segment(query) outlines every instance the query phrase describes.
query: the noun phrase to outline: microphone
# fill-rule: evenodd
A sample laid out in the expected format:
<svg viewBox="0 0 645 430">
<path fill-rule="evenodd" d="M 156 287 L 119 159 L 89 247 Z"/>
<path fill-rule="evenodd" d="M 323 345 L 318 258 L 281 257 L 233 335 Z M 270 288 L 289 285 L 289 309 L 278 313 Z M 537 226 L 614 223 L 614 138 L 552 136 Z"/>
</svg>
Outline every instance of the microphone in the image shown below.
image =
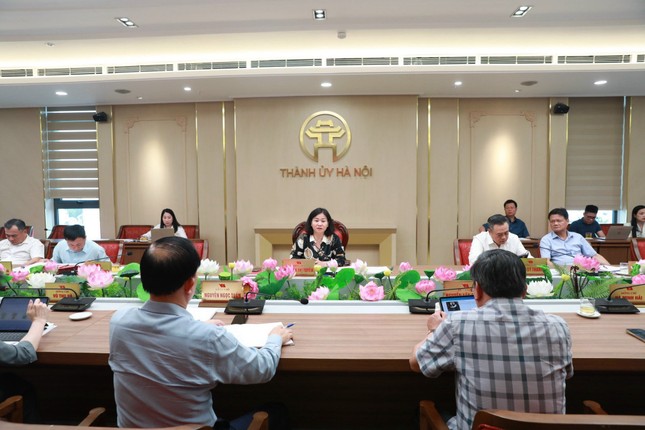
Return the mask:
<svg viewBox="0 0 645 430">
<path fill-rule="evenodd" d="M 424 299 L 409 299 L 408 304 L 410 313 L 421 314 L 433 314 L 435 311 L 436 304 L 439 303 L 439 299 L 435 298 L 430 298 L 430 295 L 436 292 L 456 291 L 463 290 L 468 290 L 472 291 L 472 287 L 459 287 L 461 288 L 440 289 L 436 289 L 428 293 Z"/>
<path fill-rule="evenodd" d="M 612 296 L 616 291 L 628 289 L 645 285 L 645 284 L 638 284 L 636 285 L 629 285 L 617 288 L 610 293 L 606 299 L 596 299 L 595 304 L 596 310 L 600 313 L 630 314 L 639 313 L 639 309 L 628 300 L 623 298 L 618 298 L 612 299 Z"/>
<path fill-rule="evenodd" d="M 248 291 L 248 292 L 244 294 L 244 299 L 234 299 L 229 301 L 224 311 L 227 314 L 235 314 L 258 315 L 262 314 L 266 300 L 250 299 L 249 295 L 255 294 L 256 296 L 275 297 L 275 295 L 265 293 Z M 297 299 L 301 304 L 305 305 L 310 302 L 307 298 Z"/>
<path fill-rule="evenodd" d="M 78 293 L 73 289 L 65 287 L 53 288 L 42 288 L 42 290 L 51 290 L 58 291 L 62 290 L 66 291 L 70 291 L 74 294 L 74 298 L 70 297 L 65 297 L 61 299 L 56 303 L 52 305 L 51 310 L 54 311 L 75 312 L 82 311 L 90 307 L 93 302 L 95 301 L 96 297 L 80 297 Z"/>
</svg>

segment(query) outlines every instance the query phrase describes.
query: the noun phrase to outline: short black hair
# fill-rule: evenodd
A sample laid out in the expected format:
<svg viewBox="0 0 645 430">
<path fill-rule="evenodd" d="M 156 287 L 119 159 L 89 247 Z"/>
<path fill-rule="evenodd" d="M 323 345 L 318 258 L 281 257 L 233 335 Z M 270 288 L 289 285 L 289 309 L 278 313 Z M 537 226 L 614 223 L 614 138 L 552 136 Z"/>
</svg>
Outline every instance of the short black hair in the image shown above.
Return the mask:
<svg viewBox="0 0 645 430">
<path fill-rule="evenodd" d="M 86 233 L 84 227 L 80 225 L 69 225 L 64 227 L 63 235 L 65 240 L 75 240 L 80 237 L 86 239 Z"/>
<path fill-rule="evenodd" d="M 489 225 L 489 230 L 490 228 L 491 230 L 494 225 L 499 225 L 508 224 L 509 222 L 508 218 L 506 216 L 499 214 L 494 214 L 488 218 L 487 222 Z"/>
<path fill-rule="evenodd" d="M 311 225 L 314 218 L 321 213 L 324 214 L 328 222 L 328 226 L 324 233 L 325 237 L 334 234 L 335 230 L 334 223 L 332 218 L 328 211 L 324 208 L 317 208 L 312 210 L 307 219 L 305 227 L 305 230 L 308 235 L 313 235 L 313 229 Z"/>
<path fill-rule="evenodd" d="M 509 199 L 505 201 L 503 205 L 505 207 L 506 205 L 511 203 L 515 205 L 516 209 L 517 207 L 518 206 L 516 201 L 512 199 Z"/>
<path fill-rule="evenodd" d="M 585 208 L 584 212 L 588 212 L 592 213 L 597 214 L 599 210 L 598 206 L 594 205 L 587 205 Z"/>
<path fill-rule="evenodd" d="M 9 219 L 4 225 L 5 230 L 8 230 L 15 226 L 19 231 L 23 231 L 26 227 L 26 226 L 25 222 L 20 219 Z"/>
<path fill-rule="evenodd" d="M 474 282 L 478 283 L 485 293 L 492 298 L 515 298 L 522 297 L 526 289 L 526 269 L 520 258 L 513 253 L 502 249 L 494 249 L 486 251 L 480 255 L 470 269 L 471 278 Z"/>
<path fill-rule="evenodd" d="M 160 239 L 150 245 L 142 257 L 140 266 L 142 283 L 144 290 L 153 295 L 164 296 L 172 294 L 183 286 L 185 282 L 194 276 L 201 262 L 199 255 L 191 241 L 187 239 L 173 236 Z"/>
<path fill-rule="evenodd" d="M 551 210 L 548 215 L 548 218 L 549 220 L 552 215 L 559 215 L 563 217 L 567 220 L 569 219 L 568 211 L 564 208 L 555 208 Z"/>
</svg>

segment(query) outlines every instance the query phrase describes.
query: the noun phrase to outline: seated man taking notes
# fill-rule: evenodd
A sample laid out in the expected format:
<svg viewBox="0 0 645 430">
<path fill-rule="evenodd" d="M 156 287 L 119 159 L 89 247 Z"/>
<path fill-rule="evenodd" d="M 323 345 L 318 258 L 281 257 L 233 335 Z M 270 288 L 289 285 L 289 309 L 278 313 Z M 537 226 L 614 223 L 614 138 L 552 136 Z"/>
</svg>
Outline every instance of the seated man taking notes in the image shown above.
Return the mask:
<svg viewBox="0 0 645 430">
<path fill-rule="evenodd" d="M 500 214 L 490 216 L 487 222 L 489 229 L 474 236 L 472 242 L 469 255 L 469 264 L 473 264 L 481 254 L 485 251 L 493 249 L 503 249 L 511 252 L 521 257 L 531 257 L 531 255 L 524 247 L 517 235 L 509 232 L 509 223 L 508 218 Z"/>
<path fill-rule="evenodd" d="M 543 236 L 540 242 L 540 249 L 541 257 L 547 258 L 549 264 L 568 265 L 572 264 L 575 257 L 579 255 L 583 255 L 587 257 L 594 257 L 600 264 L 609 265 L 609 262 L 601 255 L 595 251 L 584 237 L 577 233 L 569 231 L 567 228 L 569 224 L 568 211 L 564 208 L 555 208 L 549 212 L 548 220 L 552 231 Z"/>
<path fill-rule="evenodd" d="M 428 335 L 415 348 L 410 363 L 412 369 L 434 379 L 447 370 L 456 373 L 456 416 L 447 422 L 450 429 L 471 429 L 476 411 L 484 409 L 503 409 L 524 412 L 565 414 L 565 380 L 573 375 L 571 339 L 567 324 L 562 318 L 533 309 L 524 304 L 522 299 L 526 293 L 526 270 L 520 259 L 508 251 L 498 249 L 484 252 L 471 267 L 471 272 L 477 309 L 447 314 L 437 310 L 427 321 Z"/>
<path fill-rule="evenodd" d="M 281 347 L 293 338 L 291 329 L 277 327 L 271 331 L 266 345 L 260 349 L 245 347 L 223 328 L 221 321 L 211 320 L 207 322 L 198 321 L 185 309 L 195 293 L 197 279 L 196 274 L 200 259 L 191 241 L 178 237 L 167 237 L 154 242 L 145 252 L 141 261 L 141 279 L 145 290 L 150 293 L 150 300 L 140 308 L 123 309 L 116 312 L 110 323 L 110 349 L 109 364 L 114 374 L 114 386 L 118 427 L 166 427 L 190 424 L 213 426 L 217 419 L 214 411 L 211 390 L 219 384 L 254 384 L 267 382 L 274 376 L 281 354 Z M 246 422 L 238 426 L 236 421 L 231 421 L 231 429 L 245 428 Z"/>
<path fill-rule="evenodd" d="M 69 225 L 64 227 L 64 240 L 59 242 L 55 247 L 53 253 L 52 260 L 58 263 L 69 264 L 76 264 L 88 261 L 108 261 L 105 249 L 91 240 L 87 239 L 84 227 L 80 225 Z"/>
</svg>

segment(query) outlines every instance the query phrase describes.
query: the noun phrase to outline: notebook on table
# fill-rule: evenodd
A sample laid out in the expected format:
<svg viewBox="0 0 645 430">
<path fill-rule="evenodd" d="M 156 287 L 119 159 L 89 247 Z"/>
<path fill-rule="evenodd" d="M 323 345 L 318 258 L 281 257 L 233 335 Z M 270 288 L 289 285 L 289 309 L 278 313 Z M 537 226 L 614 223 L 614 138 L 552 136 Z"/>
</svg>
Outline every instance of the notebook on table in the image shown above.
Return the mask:
<svg viewBox="0 0 645 430">
<path fill-rule="evenodd" d="M 30 300 L 40 299 L 43 303 L 48 303 L 48 297 L 4 297 L 0 303 L 0 341 L 20 341 L 30 329 L 32 321 L 26 315 L 28 304 Z"/>
</svg>

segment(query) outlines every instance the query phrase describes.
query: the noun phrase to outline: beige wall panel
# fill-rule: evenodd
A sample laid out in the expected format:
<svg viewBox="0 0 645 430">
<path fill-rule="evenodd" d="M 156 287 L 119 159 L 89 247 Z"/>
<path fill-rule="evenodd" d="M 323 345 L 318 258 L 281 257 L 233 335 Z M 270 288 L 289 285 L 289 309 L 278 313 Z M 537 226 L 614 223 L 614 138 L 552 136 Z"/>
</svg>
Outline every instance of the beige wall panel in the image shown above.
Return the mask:
<svg viewBox="0 0 645 430">
<path fill-rule="evenodd" d="M 227 101 L 224 105 L 225 160 L 226 172 L 226 249 L 228 261 L 231 262 L 238 259 L 238 238 L 237 233 L 238 229 L 237 202 L 238 195 L 237 190 L 237 176 L 236 125 L 235 103 Z"/>
<path fill-rule="evenodd" d="M 159 222 L 160 211 L 167 206 L 174 210 L 179 221 L 184 224 L 198 224 L 195 115 L 194 104 L 170 104 L 164 105 L 114 107 L 115 135 L 116 208 L 117 224 L 155 224 Z"/>
<path fill-rule="evenodd" d="M 566 186 L 566 179 L 567 171 L 566 167 L 568 138 L 568 115 L 554 114 L 549 114 L 549 182 L 548 205 L 549 211 L 554 208 L 565 206 Z M 568 104 L 568 99 L 558 98 L 549 100 L 549 111 L 552 112 L 552 106 L 559 102 Z M 545 216 L 545 224 L 547 222 Z"/>
<path fill-rule="evenodd" d="M 3 203 L 0 207 L 0 225 L 13 218 L 23 219 L 26 224 L 34 226 L 34 236 L 41 239 L 46 237 L 45 229 L 43 178 L 42 147 L 40 131 L 40 109 L 0 109 L 0 152 L 2 156 L 1 181 L 3 185 L 0 194 L 0 199 Z"/>
<path fill-rule="evenodd" d="M 415 261 L 416 247 L 416 127 L 417 103 L 415 97 L 405 96 L 388 97 L 331 97 L 236 100 L 237 195 L 239 258 L 254 258 L 254 227 L 291 227 L 305 219 L 311 209 L 320 206 L 328 208 L 333 216 L 346 224 L 350 231 L 349 258 L 356 259 L 362 256 L 351 252 L 351 227 L 397 227 L 397 260 Z M 321 149 L 318 163 L 310 159 L 300 150 L 299 137 L 301 125 L 310 115 L 319 111 L 332 111 L 341 115 L 348 123 L 352 134 L 351 147 L 343 159 L 333 162 L 330 149 Z M 302 178 L 282 178 L 281 168 L 314 169 L 316 177 Z M 355 169 L 366 166 L 371 169 L 372 177 L 354 177 Z M 348 167 L 352 177 L 336 177 L 336 170 Z M 320 177 L 321 168 L 332 169 L 332 176 Z"/>
<path fill-rule="evenodd" d="M 417 236 L 416 260 L 417 264 L 427 264 L 428 260 L 429 244 L 429 153 L 430 134 L 429 132 L 430 118 L 430 100 L 426 98 L 418 99 L 417 128 L 418 126 L 417 139 Z"/>
<path fill-rule="evenodd" d="M 545 233 L 544 218 L 546 213 L 547 167 L 547 102 L 541 99 L 502 100 L 461 100 L 460 113 L 462 117 L 460 143 L 460 192 L 459 237 L 470 237 L 476 233 L 480 225 L 493 213 L 503 213 L 503 202 L 510 197 L 518 202 L 518 217 L 525 221 L 532 236 L 539 236 Z"/>
<path fill-rule="evenodd" d="M 460 143 L 459 130 L 460 117 L 459 112 L 459 99 L 430 99 L 430 150 L 429 185 L 430 189 L 429 198 L 429 217 L 430 221 L 429 230 L 430 243 L 428 260 L 430 264 L 453 264 L 452 246 L 457 234 L 459 178 L 458 156 Z"/>
<path fill-rule="evenodd" d="M 627 222 L 631 222 L 631 212 L 634 206 L 639 205 L 645 205 L 645 176 L 644 172 L 645 154 L 645 97 L 632 97 L 630 101 L 631 109 L 627 110 L 630 117 L 629 126 L 627 134 L 627 148 L 629 157 L 627 163 L 627 177 L 626 186 L 628 191 L 626 200 Z"/>
<path fill-rule="evenodd" d="M 118 231 L 118 227 L 115 223 L 116 216 L 115 210 L 114 169 L 113 120 L 112 110 L 111 106 L 97 106 L 98 113 L 102 111 L 107 113 L 110 120 L 107 122 L 97 123 L 97 142 L 98 156 L 99 190 L 100 217 L 101 235 L 102 238 L 115 238 Z"/>
</svg>

